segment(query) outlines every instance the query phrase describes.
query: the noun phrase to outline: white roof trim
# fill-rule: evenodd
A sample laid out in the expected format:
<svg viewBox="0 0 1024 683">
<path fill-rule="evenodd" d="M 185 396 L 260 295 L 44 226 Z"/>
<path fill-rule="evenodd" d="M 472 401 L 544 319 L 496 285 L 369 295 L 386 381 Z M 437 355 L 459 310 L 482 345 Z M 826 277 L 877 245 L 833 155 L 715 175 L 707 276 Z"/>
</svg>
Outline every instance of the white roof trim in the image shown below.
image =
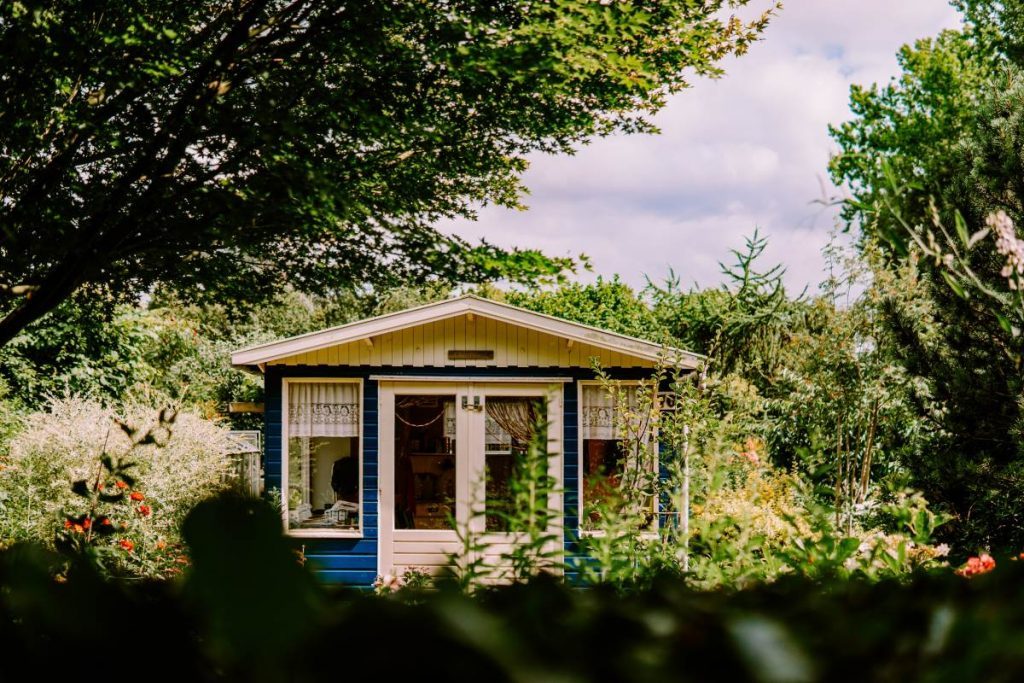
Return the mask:
<svg viewBox="0 0 1024 683">
<path fill-rule="evenodd" d="M 471 313 L 639 358 L 654 360 L 679 358 L 680 367 L 694 368 L 703 357 L 694 353 L 568 321 L 507 304 L 484 299 L 474 295 L 464 295 L 457 298 L 425 305 L 324 330 L 234 351 L 231 356 L 232 364 L 241 367 L 261 366 L 266 363 L 308 352 L 364 339 L 411 327 Z"/>
</svg>

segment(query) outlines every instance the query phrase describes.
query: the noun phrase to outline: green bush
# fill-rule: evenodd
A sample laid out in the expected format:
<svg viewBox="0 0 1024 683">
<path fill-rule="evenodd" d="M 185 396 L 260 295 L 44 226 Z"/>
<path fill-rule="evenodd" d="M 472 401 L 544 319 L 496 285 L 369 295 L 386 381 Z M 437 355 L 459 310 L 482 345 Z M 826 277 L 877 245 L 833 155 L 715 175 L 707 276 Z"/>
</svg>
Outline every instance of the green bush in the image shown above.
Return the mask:
<svg viewBox="0 0 1024 683">
<path fill-rule="evenodd" d="M 909 582 L 845 580 L 811 581 L 795 575 L 740 591 L 697 592 L 675 577 L 657 578 L 649 588 L 624 595 L 606 586 L 579 591 L 542 576 L 526 583 L 484 589 L 469 597 L 454 589 L 378 596 L 326 589 L 300 564 L 290 540 L 282 535 L 277 511 L 258 501 L 230 497 L 199 504 L 183 525 L 193 563 L 181 579 L 170 582 L 121 582 L 104 579 L 88 564 L 74 566 L 63 581 L 52 578 L 53 556 L 24 545 L 0 553 L 0 636 L 9 670 L 26 667 L 43 679 L 81 675 L 94 667 L 187 680 L 321 681 L 343 676 L 356 679 L 479 681 L 592 680 L 615 681 L 1011 681 L 1024 676 L 1024 613 L 1023 568 L 1008 560 L 986 575 L 967 580 L 948 571 L 915 574 Z"/>
</svg>

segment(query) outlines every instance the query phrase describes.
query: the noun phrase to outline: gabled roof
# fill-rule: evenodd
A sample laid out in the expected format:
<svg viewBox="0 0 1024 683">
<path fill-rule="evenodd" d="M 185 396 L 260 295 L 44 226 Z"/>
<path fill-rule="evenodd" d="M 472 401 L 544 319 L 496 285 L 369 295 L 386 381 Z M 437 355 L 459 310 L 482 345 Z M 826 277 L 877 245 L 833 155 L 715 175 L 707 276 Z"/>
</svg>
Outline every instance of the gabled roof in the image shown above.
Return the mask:
<svg viewBox="0 0 1024 683">
<path fill-rule="evenodd" d="M 370 338 L 391 332 L 471 313 L 496 320 L 651 361 L 661 360 L 685 368 L 695 368 L 703 356 L 690 352 L 550 316 L 507 304 L 468 294 L 456 298 L 412 308 L 311 333 L 237 350 L 231 356 L 232 364 L 237 367 L 262 369 L 264 364 L 299 354 Z"/>
</svg>

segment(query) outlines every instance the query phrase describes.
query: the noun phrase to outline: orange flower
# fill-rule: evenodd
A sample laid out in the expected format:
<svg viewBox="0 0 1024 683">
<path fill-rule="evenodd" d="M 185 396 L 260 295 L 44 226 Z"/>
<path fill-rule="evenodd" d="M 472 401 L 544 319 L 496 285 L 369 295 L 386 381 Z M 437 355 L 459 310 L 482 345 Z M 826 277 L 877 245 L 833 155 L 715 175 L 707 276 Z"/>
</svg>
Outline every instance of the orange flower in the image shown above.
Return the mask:
<svg viewBox="0 0 1024 683">
<path fill-rule="evenodd" d="M 151 515 L 151 510 L 150 506 L 144 504 L 137 507 L 137 511 L 140 515 L 145 516 L 143 517 Z"/>
<path fill-rule="evenodd" d="M 137 491 L 130 493 L 130 499 L 137 502 L 144 500 L 143 494 Z"/>
<path fill-rule="evenodd" d="M 72 522 L 69 520 L 65 520 L 64 523 L 64 528 L 69 530 L 72 526 Z"/>
<path fill-rule="evenodd" d="M 131 540 L 127 539 L 121 539 L 119 542 L 119 546 L 123 549 L 128 552 L 132 552 L 135 546 Z"/>
<path fill-rule="evenodd" d="M 128 488 L 128 484 L 123 481 L 118 480 L 115 485 L 119 489 L 126 489 Z"/>
<path fill-rule="evenodd" d="M 161 540 L 158 540 L 156 544 L 156 549 L 161 550 L 165 549 L 167 545 L 165 541 Z"/>
</svg>

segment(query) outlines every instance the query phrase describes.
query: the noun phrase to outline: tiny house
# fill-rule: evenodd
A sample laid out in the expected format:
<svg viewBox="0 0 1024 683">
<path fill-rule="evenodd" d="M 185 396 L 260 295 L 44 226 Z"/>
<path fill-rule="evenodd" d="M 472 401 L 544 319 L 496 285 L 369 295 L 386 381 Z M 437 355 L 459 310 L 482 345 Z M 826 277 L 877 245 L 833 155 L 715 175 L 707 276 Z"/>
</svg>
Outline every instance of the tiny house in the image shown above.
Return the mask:
<svg viewBox="0 0 1024 683">
<path fill-rule="evenodd" d="M 410 567 L 438 570 L 462 548 L 456 529 L 471 529 L 499 549 L 516 540 L 487 509 L 502 502 L 516 455 L 527 447 L 535 424 L 545 423 L 551 475 L 558 484 L 549 506 L 564 512 L 554 532 L 564 540 L 563 551 L 572 555 L 589 479 L 598 472 L 615 469 L 617 407 L 592 370 L 595 362 L 625 386 L 649 377 L 668 356 L 663 346 L 470 295 L 465 296 L 237 351 L 231 355 L 234 366 L 263 374 L 265 385 L 265 489 L 280 491 L 282 523 L 288 533 L 302 539 L 307 559 L 323 581 L 369 587 L 378 575 L 397 574 Z M 685 370 L 696 368 L 699 356 L 672 349 L 672 363 Z"/>
</svg>

